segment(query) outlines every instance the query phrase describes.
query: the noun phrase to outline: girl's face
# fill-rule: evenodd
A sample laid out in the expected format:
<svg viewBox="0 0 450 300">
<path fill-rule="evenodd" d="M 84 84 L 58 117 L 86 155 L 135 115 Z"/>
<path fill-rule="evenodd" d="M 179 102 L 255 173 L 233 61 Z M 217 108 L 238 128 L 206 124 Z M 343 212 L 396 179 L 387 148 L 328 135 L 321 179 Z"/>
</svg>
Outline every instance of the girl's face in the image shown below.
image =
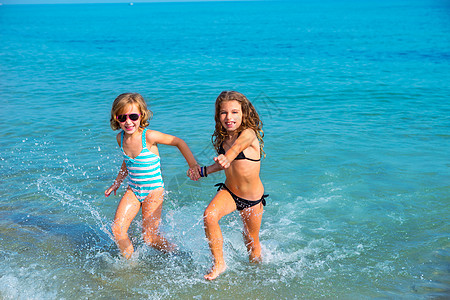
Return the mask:
<svg viewBox="0 0 450 300">
<path fill-rule="evenodd" d="M 241 105 L 238 101 L 232 100 L 230 101 L 225 101 L 221 103 L 220 108 L 219 114 L 220 118 L 220 121 L 222 125 L 229 134 L 237 130 L 241 126 L 242 122 L 242 110 Z"/>
<path fill-rule="evenodd" d="M 127 106 L 117 115 L 119 124 L 120 124 L 120 128 L 127 134 L 132 134 L 136 132 L 140 127 L 141 118 L 141 114 L 139 109 L 136 104 L 132 104 Z M 136 115 L 138 116 L 136 120 Z M 125 121 L 123 122 L 120 121 Z"/>
</svg>

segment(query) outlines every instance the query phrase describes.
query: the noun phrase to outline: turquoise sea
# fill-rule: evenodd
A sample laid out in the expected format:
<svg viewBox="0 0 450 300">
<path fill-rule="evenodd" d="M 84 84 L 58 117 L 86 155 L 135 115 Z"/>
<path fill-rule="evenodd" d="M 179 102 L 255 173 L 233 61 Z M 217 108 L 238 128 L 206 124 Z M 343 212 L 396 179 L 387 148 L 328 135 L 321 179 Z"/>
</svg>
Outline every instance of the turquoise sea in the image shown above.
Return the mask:
<svg viewBox="0 0 450 300">
<path fill-rule="evenodd" d="M 0 5 L 0 90 L 1 94 L 0 175 L 0 299 L 446 299 L 450 298 L 450 2 L 442 0 L 373 0 L 156 3 L 45 5 Z M 143 94 L 154 113 L 150 128 L 184 138 L 202 164 L 212 163 L 214 152 L 210 142 L 213 127 L 214 100 L 221 91 L 233 89 L 244 93 L 256 106 L 264 123 L 266 157 L 262 164 L 262 180 L 270 196 L 261 227 L 264 262 L 257 266 L 248 263 L 238 214 L 234 213 L 221 220 L 228 270 L 212 283 L 202 279 L 211 262 L 202 226 L 202 213 L 215 193 L 214 183 L 224 181 L 224 174 L 215 174 L 199 182 L 189 182 L 185 175 L 187 164 L 175 148 L 160 145 L 163 174 L 167 191 L 161 229 L 169 239 L 180 246 L 181 254 L 162 254 L 145 246 L 141 238 L 139 216 L 130 228 L 138 253 L 131 261 L 122 260 L 111 237 L 110 225 L 122 192 L 106 199 L 103 193 L 116 176 L 122 159 L 108 120 L 111 103 L 118 94 L 131 91 Z"/>
</svg>

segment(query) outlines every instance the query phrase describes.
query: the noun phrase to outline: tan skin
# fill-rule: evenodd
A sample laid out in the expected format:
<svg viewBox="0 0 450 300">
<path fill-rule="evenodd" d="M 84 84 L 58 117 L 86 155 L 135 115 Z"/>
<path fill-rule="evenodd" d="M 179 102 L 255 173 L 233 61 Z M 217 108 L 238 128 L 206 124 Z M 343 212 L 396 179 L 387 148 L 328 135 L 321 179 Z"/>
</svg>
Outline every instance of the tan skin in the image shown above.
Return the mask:
<svg viewBox="0 0 450 300">
<path fill-rule="evenodd" d="M 161 187 L 152 191 L 141 203 L 129 187 L 120 201 L 115 214 L 112 230 L 115 240 L 123 256 L 129 260 L 134 252 L 134 248 L 128 235 L 128 230 L 131 223 L 138 213 L 141 207 L 143 221 L 142 226 L 143 234 L 143 238 L 146 243 L 156 249 L 166 252 L 170 252 L 176 249 L 176 245 L 168 241 L 160 234 L 158 229 L 161 221 L 161 215 L 164 189 Z M 147 130 L 146 135 L 146 139 L 147 147 L 150 151 L 159 156 L 158 144 L 163 144 L 177 147 L 180 151 L 188 163 L 194 180 L 199 178 L 198 167 L 197 163 L 187 144 L 181 139 L 177 137 L 152 130 Z M 121 129 L 125 132 L 123 142 L 123 147 L 124 151 L 129 157 L 134 158 L 138 156 L 142 150 L 142 136 L 143 128 L 140 127 L 140 117 L 137 121 L 133 121 L 128 118 L 125 122 L 120 124 Z M 117 190 L 127 175 L 127 169 L 124 161 L 114 183 L 104 192 L 107 198 L 113 191 L 115 196 Z M 126 107 L 120 114 L 140 113 L 138 107 L 133 104 Z M 121 132 L 116 136 L 119 147 L 121 142 Z"/>
<path fill-rule="evenodd" d="M 234 160 L 242 150 L 247 158 L 258 159 L 260 156 L 260 148 L 258 139 L 253 129 L 246 129 L 239 135 L 237 131 L 242 122 L 242 110 L 239 102 L 232 100 L 221 103 L 220 120 L 228 135 L 223 145 L 225 153 L 214 158 L 215 163 L 207 167 L 207 174 L 224 170 L 226 177 L 225 185 L 236 195 L 247 200 L 259 200 L 265 191 L 259 176 L 260 168 L 260 162 L 245 160 Z M 219 223 L 221 218 L 237 209 L 234 200 L 226 190 L 219 190 L 204 212 L 205 232 L 213 258 L 213 268 L 203 277 L 208 280 L 213 280 L 226 270 L 226 265 L 223 255 L 223 238 Z M 244 227 L 243 236 L 249 255 L 250 262 L 259 262 L 261 258 L 261 250 L 259 234 L 264 206 L 260 203 L 252 207 L 239 211 Z"/>
</svg>

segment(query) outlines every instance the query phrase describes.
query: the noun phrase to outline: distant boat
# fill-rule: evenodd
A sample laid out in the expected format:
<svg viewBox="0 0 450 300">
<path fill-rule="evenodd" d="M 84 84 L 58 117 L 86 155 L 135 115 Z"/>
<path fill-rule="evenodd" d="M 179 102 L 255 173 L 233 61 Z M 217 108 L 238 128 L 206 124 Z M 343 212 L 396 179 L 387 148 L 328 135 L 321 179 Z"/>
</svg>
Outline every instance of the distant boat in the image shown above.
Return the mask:
<svg viewBox="0 0 450 300">
<path fill-rule="evenodd" d="M 131 6 L 135 4 L 132 2 L 129 3 L 130 7 Z"/>
</svg>

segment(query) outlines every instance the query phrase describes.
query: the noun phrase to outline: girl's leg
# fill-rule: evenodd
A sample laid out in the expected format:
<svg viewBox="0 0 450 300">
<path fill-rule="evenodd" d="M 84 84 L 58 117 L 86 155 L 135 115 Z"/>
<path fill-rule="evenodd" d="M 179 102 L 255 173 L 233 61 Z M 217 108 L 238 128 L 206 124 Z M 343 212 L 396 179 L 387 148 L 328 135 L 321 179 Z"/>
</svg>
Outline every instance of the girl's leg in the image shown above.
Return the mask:
<svg viewBox="0 0 450 300">
<path fill-rule="evenodd" d="M 210 272 L 204 276 L 205 279 L 212 280 L 219 276 L 227 268 L 223 256 L 223 236 L 219 224 L 219 220 L 224 216 L 236 210 L 236 205 L 230 194 L 224 190 L 220 190 L 212 200 L 204 212 L 204 219 L 205 233 L 208 240 L 212 255 L 214 260 L 214 264 Z"/>
<path fill-rule="evenodd" d="M 244 209 L 240 213 L 244 226 L 244 230 L 243 234 L 245 243 L 249 254 L 249 258 L 250 262 L 261 262 L 261 247 L 259 239 L 259 235 L 261 223 L 263 212 L 263 207 L 262 202 L 252 207 Z"/>
<path fill-rule="evenodd" d="M 130 225 L 132 221 L 139 211 L 141 205 L 132 191 L 128 189 L 120 201 L 116 211 L 112 227 L 112 232 L 114 236 L 116 243 L 119 247 L 120 251 L 125 258 L 129 259 L 134 251 L 133 246 L 128 236 L 128 230 Z"/>
<path fill-rule="evenodd" d="M 145 242 L 149 245 L 161 251 L 170 252 L 176 250 L 176 245 L 172 244 L 159 234 L 159 227 L 161 220 L 161 216 L 163 200 L 163 196 L 164 188 L 158 188 L 150 193 L 147 197 L 142 204 L 143 228 L 143 237 Z"/>
</svg>

